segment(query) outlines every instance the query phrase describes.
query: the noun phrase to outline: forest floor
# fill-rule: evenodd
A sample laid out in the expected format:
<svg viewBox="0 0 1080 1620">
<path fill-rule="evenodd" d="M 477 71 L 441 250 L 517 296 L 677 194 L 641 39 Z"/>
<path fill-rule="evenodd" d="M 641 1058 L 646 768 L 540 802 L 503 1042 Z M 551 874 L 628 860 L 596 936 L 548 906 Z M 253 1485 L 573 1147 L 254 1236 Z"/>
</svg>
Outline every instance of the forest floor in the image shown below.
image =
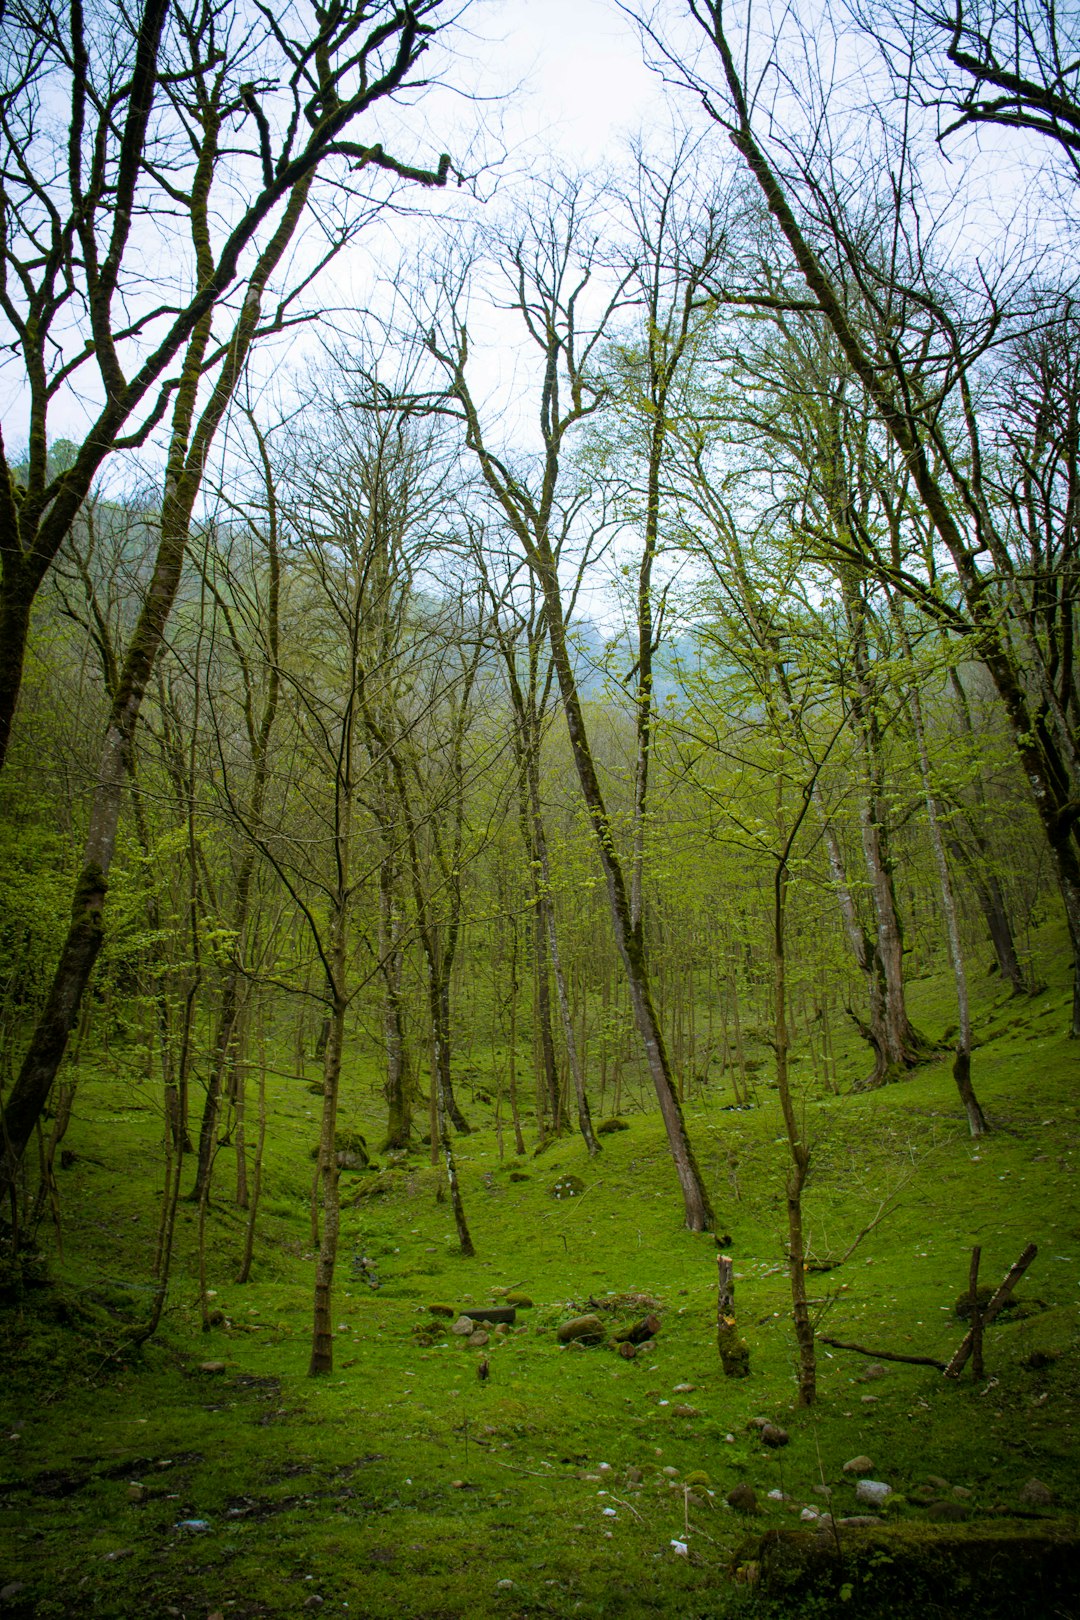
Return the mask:
<svg viewBox="0 0 1080 1620">
<path fill-rule="evenodd" d="M 881 1217 L 843 1265 L 810 1275 L 819 1333 L 876 1349 L 947 1359 L 965 1332 L 955 1310 L 975 1243 L 982 1246 L 983 1281 L 997 1283 L 1028 1242 L 1040 1249 L 1008 1312 L 987 1332 L 985 1377 L 947 1381 L 934 1368 L 877 1360 L 819 1344 L 819 1402 L 798 1409 L 784 1237 L 785 1148 L 778 1102 L 761 1071 L 756 1106 L 736 1110 L 723 1084 L 688 1099 L 686 1116 L 735 1266 L 739 1323 L 751 1350 L 751 1376 L 725 1380 L 716 1350 L 716 1237 L 688 1233 L 657 1113 L 628 1110 L 593 1162 L 576 1136 L 518 1160 L 463 1078 L 460 1098 L 476 1129 L 455 1143 L 477 1258 L 461 1258 L 440 1175 L 421 1148 L 403 1167 L 344 1176 L 334 1373 L 308 1379 L 313 1261 L 308 1208 L 317 1100 L 297 1081 L 272 1082 L 265 1189 L 251 1281 L 234 1283 L 246 1216 L 229 1201 L 232 1152 L 219 1154 L 206 1261 L 217 1326 L 201 1331 L 193 1206 L 182 1203 L 168 1309 L 159 1335 L 134 1356 L 123 1351 L 124 1328 L 147 1313 L 162 1179 L 158 1093 L 113 1066 L 87 1068 L 65 1144 L 76 1157 L 60 1174 L 64 1255 L 42 1225 L 49 1281 L 10 1291 L 0 1314 L 0 1613 L 22 1616 L 457 1616 L 941 1615 L 1073 1616 L 1080 1601 L 1077 1458 L 1080 1102 L 1064 958 L 1038 997 L 1011 1000 L 993 978 L 979 980 L 974 1078 L 994 1131 L 977 1145 L 967 1136 L 946 1056 L 879 1092 L 830 1095 L 806 1086 L 804 1106 L 813 1159 L 805 1206 L 813 1256 L 838 1259 L 866 1225 Z M 653 1301 L 662 1326 L 632 1361 L 607 1346 L 562 1348 L 555 1327 L 583 1309 L 626 1323 L 649 1308 Z M 475 1348 L 451 1331 L 459 1307 L 497 1305 L 509 1290 L 530 1297 L 509 1332 Z M 855 1457 L 892 1490 L 879 1525 L 823 1530 L 804 1514 L 857 1515 Z M 951 1018 L 947 979 L 911 986 L 915 1021 L 938 1037 Z M 369 1072 L 348 1077 L 343 1122 L 379 1140 Z M 738 1483 L 753 1487 L 758 1511 L 742 1514 L 725 1500 Z M 584 1182 L 583 1195 L 557 1200 L 551 1189 L 567 1173 Z M 760 1417 L 788 1431 L 786 1446 L 762 1445 Z"/>
</svg>

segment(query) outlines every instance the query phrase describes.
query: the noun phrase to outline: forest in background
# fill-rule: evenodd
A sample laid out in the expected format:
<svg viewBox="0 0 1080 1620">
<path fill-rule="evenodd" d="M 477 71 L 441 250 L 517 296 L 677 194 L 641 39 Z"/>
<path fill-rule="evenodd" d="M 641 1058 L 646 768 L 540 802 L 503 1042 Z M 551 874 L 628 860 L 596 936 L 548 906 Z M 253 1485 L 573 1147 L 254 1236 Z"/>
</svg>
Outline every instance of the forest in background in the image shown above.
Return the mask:
<svg viewBox="0 0 1080 1620">
<path fill-rule="evenodd" d="M 63 1218 L 56 1169 L 89 1057 L 158 1090 L 164 1185 L 147 1336 L 161 1321 L 180 1199 L 238 1203 L 255 1253 L 267 1116 L 257 1075 L 320 1076 L 311 1217 L 318 1236 L 311 1372 L 330 1371 L 341 1176 L 353 1159 L 423 1144 L 443 1168 L 462 1254 L 474 1247 L 454 1149 L 470 1129 L 461 1091 L 484 1052 L 485 1098 L 508 1150 L 523 1154 L 571 1130 L 600 1154 L 599 1120 L 658 1107 L 690 1230 L 716 1224 L 683 1105 L 719 1095 L 742 1108 L 775 1088 L 784 1121 L 790 1278 L 802 1400 L 816 1393 L 800 1200 L 809 1170 L 806 1098 L 897 1081 L 936 1050 L 907 1011 L 911 980 L 947 964 L 955 987 L 952 1076 L 970 1135 L 986 1133 L 967 977 L 987 960 L 1019 997 L 1040 987 L 1032 929 L 1063 913 L 1075 968 L 1071 1034 L 1080 1036 L 1080 867 L 1075 620 L 1078 324 L 1069 257 L 1079 119 L 1069 24 L 1036 4 L 1002 12 L 869 9 L 834 19 L 844 73 L 822 78 L 796 17 L 731 39 L 722 5 L 662 6 L 639 18 L 645 48 L 704 109 L 699 127 L 630 147 L 608 177 L 543 174 L 485 197 L 489 167 L 424 149 L 407 109 L 422 79 L 454 83 L 449 9 L 342 3 L 284 23 L 225 4 L 59 13 L 10 6 L 3 106 L 7 371 L 28 402 L 27 443 L 9 447 L 0 497 L 3 1190 L 13 1253 Z M 416 210 L 455 179 L 458 195 L 378 298 L 319 323 L 317 343 L 283 383 L 283 334 L 310 326 L 335 270 L 386 209 Z M 386 1132 L 362 1144 L 338 1107 L 342 1069 L 377 1055 Z M 1026 199 L 990 214 L 985 160 L 940 159 L 1007 130 Z M 51 433 L 53 415 L 75 389 L 99 412 L 80 441 Z M 855 1026 L 864 1057 L 837 1061 L 837 1034 Z M 401 155 L 370 136 L 387 108 Z"/>
</svg>

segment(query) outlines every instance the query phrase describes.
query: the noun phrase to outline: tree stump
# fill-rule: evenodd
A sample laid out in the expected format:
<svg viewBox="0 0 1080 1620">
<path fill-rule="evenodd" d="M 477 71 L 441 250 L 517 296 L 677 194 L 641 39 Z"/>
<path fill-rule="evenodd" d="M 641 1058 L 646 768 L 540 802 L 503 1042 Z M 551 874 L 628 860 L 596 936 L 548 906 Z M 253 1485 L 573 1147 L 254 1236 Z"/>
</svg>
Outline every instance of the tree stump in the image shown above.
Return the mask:
<svg viewBox="0 0 1080 1620">
<path fill-rule="evenodd" d="M 739 1335 L 736 1323 L 734 1293 L 733 1260 L 728 1256 L 720 1254 L 718 1258 L 718 1291 L 717 1324 L 718 1346 L 724 1374 L 728 1377 L 747 1377 L 750 1372 L 750 1354 L 748 1345 Z"/>
</svg>

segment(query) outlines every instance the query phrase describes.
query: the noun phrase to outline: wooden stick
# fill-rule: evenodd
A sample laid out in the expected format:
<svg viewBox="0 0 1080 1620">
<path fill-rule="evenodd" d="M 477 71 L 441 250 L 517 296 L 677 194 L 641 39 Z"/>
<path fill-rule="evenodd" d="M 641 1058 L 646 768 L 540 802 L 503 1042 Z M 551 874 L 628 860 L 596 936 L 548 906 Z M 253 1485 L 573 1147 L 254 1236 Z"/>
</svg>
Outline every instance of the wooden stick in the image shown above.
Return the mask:
<svg viewBox="0 0 1080 1620">
<path fill-rule="evenodd" d="M 973 1375 L 976 1380 L 981 1380 L 984 1375 L 983 1350 L 983 1320 L 978 1301 L 978 1276 L 981 1254 L 981 1246 L 975 1245 L 972 1250 L 969 1274 L 969 1295 L 972 1339 L 972 1355 Z"/>
<path fill-rule="evenodd" d="M 978 1326 L 980 1332 L 993 1321 L 1010 1297 L 1016 1285 L 1038 1253 L 1037 1244 L 1028 1244 L 1008 1272 L 989 1302 Z M 972 1353 L 976 1336 L 974 1324 L 961 1342 L 949 1363 L 944 1369 L 944 1376 L 954 1378 L 958 1376 Z"/>
<path fill-rule="evenodd" d="M 862 1354 L 876 1359 L 909 1364 L 931 1366 L 941 1371 L 945 1371 L 946 1364 L 935 1358 L 907 1355 L 868 1348 L 857 1344 L 841 1341 L 831 1337 L 819 1336 L 819 1342 L 825 1345 Z"/>
</svg>

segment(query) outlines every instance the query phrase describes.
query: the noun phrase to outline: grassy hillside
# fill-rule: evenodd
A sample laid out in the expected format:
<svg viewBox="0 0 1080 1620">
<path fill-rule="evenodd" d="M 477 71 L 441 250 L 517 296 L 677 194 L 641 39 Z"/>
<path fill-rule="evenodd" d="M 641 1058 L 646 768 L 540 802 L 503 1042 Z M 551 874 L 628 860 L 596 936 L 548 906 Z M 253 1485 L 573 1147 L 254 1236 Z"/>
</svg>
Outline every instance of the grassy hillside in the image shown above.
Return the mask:
<svg viewBox="0 0 1080 1620">
<path fill-rule="evenodd" d="M 784 1149 L 779 1108 L 763 1074 L 758 1107 L 735 1111 L 723 1089 L 688 1107 L 689 1123 L 736 1268 L 738 1320 L 751 1349 L 751 1377 L 726 1381 L 716 1353 L 716 1239 L 687 1233 L 658 1115 L 631 1113 L 592 1163 L 578 1138 L 562 1139 L 537 1158 L 502 1157 L 483 1105 L 466 1109 L 481 1128 L 457 1146 L 476 1259 L 458 1256 L 449 1207 L 422 1148 L 400 1166 L 344 1177 L 335 1374 L 309 1381 L 312 1248 L 307 1206 L 316 1101 L 297 1082 L 272 1081 L 267 1183 L 252 1281 L 234 1284 L 245 1218 L 227 1202 L 232 1166 L 222 1153 L 206 1241 L 216 1326 L 200 1331 L 194 1209 L 183 1205 L 169 1306 L 160 1335 L 135 1356 L 123 1351 L 124 1326 L 146 1314 L 161 1185 L 159 1097 L 146 1087 L 87 1070 L 65 1144 L 77 1157 L 61 1174 L 63 1255 L 42 1225 L 48 1282 L 11 1283 L 1 1315 L 0 1611 L 17 1616 L 466 1616 L 1073 1614 L 1076 1608 L 1077 1444 L 1080 1108 L 1076 1046 L 1067 1041 L 1066 964 L 1032 1001 L 1007 1000 L 994 980 L 981 981 L 974 1079 L 995 1131 L 976 1148 L 966 1135 L 946 1060 L 878 1093 L 805 1098 L 814 1158 L 806 1212 L 815 1257 L 834 1260 L 880 1215 L 846 1263 L 812 1277 L 822 1333 L 877 1349 L 946 1359 L 965 1331 L 955 1313 L 974 1243 L 983 1245 L 983 1280 L 997 1283 L 1028 1241 L 1040 1246 L 1011 1311 L 988 1330 L 985 1378 L 948 1383 L 935 1370 L 819 1347 L 820 1403 L 797 1411 L 783 1246 Z M 561 1348 L 555 1330 L 568 1316 L 593 1308 L 613 1327 L 654 1307 L 662 1327 L 631 1361 L 607 1346 Z M 497 1304 L 508 1290 L 531 1298 L 510 1331 L 472 1348 L 428 1307 Z M 856 1514 L 856 1477 L 842 1466 L 862 1453 L 893 1492 L 878 1529 L 816 1527 L 802 1512 Z M 938 1036 L 952 1016 L 946 980 L 913 986 L 912 1012 Z M 355 1074 L 346 1123 L 379 1136 Z M 725 1499 L 738 1483 L 754 1488 L 758 1512 L 741 1513 Z M 550 1189 L 567 1172 L 584 1182 L 583 1196 L 556 1200 Z M 755 1417 L 783 1426 L 788 1445 L 763 1446 Z"/>
</svg>

